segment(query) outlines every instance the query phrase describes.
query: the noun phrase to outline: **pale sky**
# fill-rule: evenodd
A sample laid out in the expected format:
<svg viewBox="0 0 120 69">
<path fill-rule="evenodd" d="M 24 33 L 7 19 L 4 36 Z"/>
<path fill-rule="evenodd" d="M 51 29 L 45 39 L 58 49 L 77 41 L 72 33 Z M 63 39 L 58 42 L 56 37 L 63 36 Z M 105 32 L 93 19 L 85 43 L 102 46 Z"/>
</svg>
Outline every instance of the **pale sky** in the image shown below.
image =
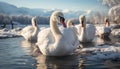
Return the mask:
<svg viewBox="0 0 120 69">
<path fill-rule="evenodd" d="M 76 10 L 95 10 L 102 11 L 106 10 L 106 7 L 101 4 L 103 3 L 99 0 L 100 1 L 96 0 L 0 0 L 0 1 L 10 3 L 8 4 L 12 4 L 18 7 L 34 8 L 38 8 L 49 9 L 61 9 Z"/>
</svg>

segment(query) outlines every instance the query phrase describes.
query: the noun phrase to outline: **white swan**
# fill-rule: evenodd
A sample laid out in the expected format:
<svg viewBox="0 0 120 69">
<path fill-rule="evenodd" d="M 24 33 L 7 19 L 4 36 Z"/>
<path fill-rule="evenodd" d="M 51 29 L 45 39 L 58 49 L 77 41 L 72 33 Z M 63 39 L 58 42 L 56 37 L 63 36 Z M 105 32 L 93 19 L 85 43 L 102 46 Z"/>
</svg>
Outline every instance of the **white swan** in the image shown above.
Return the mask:
<svg viewBox="0 0 120 69">
<path fill-rule="evenodd" d="M 69 19 L 67 22 L 67 28 L 72 27 L 74 27 L 75 26 L 72 20 L 73 19 Z"/>
<path fill-rule="evenodd" d="M 78 37 L 81 42 L 93 42 L 93 40 L 95 36 L 95 30 L 96 30 L 94 25 L 92 24 L 86 24 L 86 17 L 82 15 L 79 17 L 80 24 L 81 23 L 79 27 L 79 31 L 78 29 L 79 33 L 78 31 L 79 35 Z"/>
<path fill-rule="evenodd" d="M 61 31 L 58 27 L 58 23 L 61 23 L 65 26 L 63 27 L 67 27 L 66 26 L 64 22 L 64 17 L 63 13 L 59 11 L 55 11 L 55 13 L 54 11 L 50 18 L 50 28 L 47 28 L 39 32 L 38 37 L 38 39 L 37 44 L 39 48 L 43 55 L 52 56 L 62 56 L 69 55 L 75 51 L 73 50 L 77 50 L 76 49 L 79 44 L 79 42 L 73 35 L 71 29 L 67 28 L 62 29 Z"/>
<path fill-rule="evenodd" d="M 78 36 L 79 41 L 82 42 L 92 42 L 95 36 L 95 30 L 96 30 L 94 25 L 90 24 L 86 24 L 86 17 L 82 15 L 79 17 L 79 20 L 81 24 L 77 25 L 76 27 L 79 35 Z"/>
<path fill-rule="evenodd" d="M 102 38 L 105 38 L 109 36 L 111 32 L 110 24 L 108 18 L 105 18 L 105 26 L 100 27 L 96 27 L 97 31 L 96 31 L 98 35 Z"/>
<path fill-rule="evenodd" d="M 38 26 L 35 20 L 36 18 L 37 17 L 33 17 L 31 21 L 32 22 L 32 26 L 28 26 L 22 29 L 20 33 L 26 40 L 33 42 L 37 42 L 37 37 L 39 30 Z"/>
<path fill-rule="evenodd" d="M 78 32 L 79 27 L 78 29 L 79 26 L 74 24 L 73 20 L 71 19 L 70 18 L 67 22 L 67 28 L 70 28 L 72 31 L 75 37 L 78 38 L 79 33 Z"/>
<path fill-rule="evenodd" d="M 74 23 L 71 19 L 67 21 L 67 27 L 71 27 L 74 31 L 74 32 L 78 37 L 80 42 L 92 42 L 95 36 L 95 30 L 96 30 L 94 25 L 90 24 L 86 24 L 86 20 L 85 16 L 81 15 L 79 18 L 79 20 L 81 24 L 77 25 L 74 25 Z"/>
</svg>

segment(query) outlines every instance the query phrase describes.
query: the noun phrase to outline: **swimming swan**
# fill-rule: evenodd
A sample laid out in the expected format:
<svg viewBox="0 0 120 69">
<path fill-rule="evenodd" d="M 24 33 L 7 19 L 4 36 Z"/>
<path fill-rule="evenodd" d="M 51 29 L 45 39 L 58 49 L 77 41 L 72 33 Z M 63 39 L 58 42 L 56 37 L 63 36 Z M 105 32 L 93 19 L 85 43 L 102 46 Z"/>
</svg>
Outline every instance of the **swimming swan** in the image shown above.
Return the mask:
<svg viewBox="0 0 120 69">
<path fill-rule="evenodd" d="M 73 36 L 72 31 L 72 30 L 68 28 L 64 28 L 65 29 L 60 30 L 58 26 L 58 23 L 62 23 L 64 27 L 66 27 L 66 25 L 64 22 L 64 19 L 65 21 L 63 13 L 59 11 L 54 11 L 56 12 L 53 12 L 50 18 L 50 28 L 47 28 L 39 32 L 38 37 L 37 44 L 42 54 L 48 56 L 63 56 L 72 54 L 76 49 L 78 45 L 79 47 L 79 41 Z"/>
<path fill-rule="evenodd" d="M 28 26 L 22 29 L 23 30 L 19 33 L 27 40 L 30 41 L 37 42 L 37 37 L 38 33 L 40 30 L 38 27 L 38 26 L 35 20 L 36 18 L 37 17 L 33 17 L 31 21 L 32 22 L 32 26 Z"/>
<path fill-rule="evenodd" d="M 97 31 L 97 34 L 102 38 L 104 38 L 109 37 L 109 36 L 111 32 L 111 30 L 109 20 L 108 18 L 105 18 L 105 26 L 100 27 L 96 27 Z"/>
<path fill-rule="evenodd" d="M 78 35 L 79 33 L 78 38 L 81 43 L 82 42 L 92 42 L 95 36 L 95 30 L 96 30 L 94 25 L 90 24 L 86 24 L 86 17 L 83 15 L 82 14 L 79 18 L 79 20 L 81 24 L 79 24 L 77 28 L 78 30 Z"/>
</svg>

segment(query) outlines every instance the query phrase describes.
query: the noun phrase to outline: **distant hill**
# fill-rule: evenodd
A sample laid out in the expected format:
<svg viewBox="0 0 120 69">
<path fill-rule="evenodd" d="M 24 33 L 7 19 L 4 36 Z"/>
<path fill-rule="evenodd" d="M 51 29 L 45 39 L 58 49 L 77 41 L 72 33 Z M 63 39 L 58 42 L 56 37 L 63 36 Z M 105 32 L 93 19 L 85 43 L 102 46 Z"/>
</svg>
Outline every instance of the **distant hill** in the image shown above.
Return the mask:
<svg viewBox="0 0 120 69">
<path fill-rule="evenodd" d="M 54 9 L 52 10 L 48 9 L 50 10 L 46 9 L 40 9 L 42 8 L 37 9 L 33 9 L 22 7 L 19 8 L 15 6 L 4 2 L 0 2 L 0 13 L 11 15 L 26 15 L 39 16 L 50 16 L 52 12 L 56 10 L 60 10 L 60 9 Z M 61 10 L 62 11 L 63 11 L 67 18 L 75 18 L 76 16 L 76 19 L 79 15 L 83 14 L 86 14 L 88 12 L 84 11 L 73 11 L 65 10 Z"/>
<path fill-rule="evenodd" d="M 18 15 L 22 14 L 23 15 L 36 15 L 40 16 L 44 14 L 44 9 L 28 9 L 30 8 L 21 7 L 19 8 L 15 6 L 4 2 L 0 2 L 0 13 L 7 14 L 11 14 Z"/>
<path fill-rule="evenodd" d="M 55 10 L 59 10 L 63 12 L 67 21 L 67 19 L 72 19 L 77 23 L 79 22 L 78 19 L 81 14 L 86 15 L 87 15 L 87 17 L 90 15 L 94 15 L 95 12 L 94 12 L 90 10 L 87 11 L 75 10 L 61 9 L 63 10 L 59 9 L 44 9 L 40 8 L 36 9 L 32 9 L 24 7 L 17 7 L 14 5 L 3 2 L 0 2 L 0 24 L 4 23 L 2 22 L 9 23 L 11 18 L 13 19 L 11 20 L 18 22 L 22 24 L 30 24 L 31 22 L 31 18 L 34 16 L 38 16 L 38 20 L 37 18 L 39 24 L 49 24 L 49 18 L 53 11 L 54 12 Z M 88 21 L 89 20 L 94 21 L 93 19 L 96 19 L 94 18 L 89 17 Z M 2 19 L 2 14 L 4 17 L 4 19 Z M 97 17 L 98 15 L 100 13 L 97 13 Z"/>
</svg>

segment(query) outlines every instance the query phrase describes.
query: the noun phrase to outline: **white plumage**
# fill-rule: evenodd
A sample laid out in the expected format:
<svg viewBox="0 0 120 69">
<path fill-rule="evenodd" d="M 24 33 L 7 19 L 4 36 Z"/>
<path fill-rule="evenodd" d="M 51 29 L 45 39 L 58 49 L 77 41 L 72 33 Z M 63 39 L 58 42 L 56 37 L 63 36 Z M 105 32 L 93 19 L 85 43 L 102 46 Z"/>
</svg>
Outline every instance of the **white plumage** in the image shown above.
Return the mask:
<svg viewBox="0 0 120 69">
<path fill-rule="evenodd" d="M 79 18 L 81 24 L 75 26 L 74 29 L 75 32 L 78 37 L 79 41 L 82 42 L 92 42 L 95 36 L 95 30 L 96 30 L 94 25 L 90 24 L 86 24 L 86 20 L 85 16 L 81 15 Z M 68 26 L 70 25 L 74 25 L 71 23 L 73 22 L 69 20 L 67 23 L 68 27 L 74 27 L 72 26 Z"/>
<path fill-rule="evenodd" d="M 35 22 L 36 17 L 33 17 L 31 21 L 32 22 L 32 26 L 28 26 L 22 29 L 20 33 L 26 40 L 36 42 L 37 41 L 37 37 L 38 33 L 40 30 L 37 25 L 36 20 Z"/>
<path fill-rule="evenodd" d="M 71 29 L 67 28 L 62 28 L 61 31 L 58 27 L 58 23 L 64 23 L 64 17 L 63 13 L 59 12 L 60 11 L 56 11 L 51 15 L 50 20 L 50 28 L 47 28 L 39 32 L 38 36 L 38 40 L 37 44 L 39 48 L 43 55 L 52 56 L 62 56 L 69 55 L 74 52 L 74 49 L 75 51 L 78 45 L 79 45 L 79 41 L 73 36 Z"/>
<path fill-rule="evenodd" d="M 110 24 L 108 19 L 106 17 L 105 19 L 105 26 L 101 26 L 97 27 L 96 25 L 97 32 L 96 30 L 97 36 L 98 34 L 101 38 L 105 38 L 109 36 L 111 32 Z"/>
</svg>

